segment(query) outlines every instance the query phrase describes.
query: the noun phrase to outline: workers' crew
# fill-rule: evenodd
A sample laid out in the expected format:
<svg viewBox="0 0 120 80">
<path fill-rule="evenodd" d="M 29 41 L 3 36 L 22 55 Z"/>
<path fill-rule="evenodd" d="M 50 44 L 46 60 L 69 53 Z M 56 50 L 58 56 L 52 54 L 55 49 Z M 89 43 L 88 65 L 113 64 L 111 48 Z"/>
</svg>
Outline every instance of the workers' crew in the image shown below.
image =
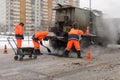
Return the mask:
<svg viewBox="0 0 120 80">
<path fill-rule="evenodd" d="M 34 46 L 35 54 L 40 55 L 38 54 L 42 54 L 40 51 L 40 43 L 42 40 L 43 39 L 48 35 L 48 31 L 39 31 L 41 32 L 36 32 L 32 37 L 33 42 Z"/>
<path fill-rule="evenodd" d="M 23 30 L 24 23 L 22 22 L 18 23 L 20 24 L 15 25 L 15 36 L 17 43 L 17 47 L 20 48 L 21 48 L 22 44 L 22 39 L 24 39 L 23 32 L 24 34 L 24 28 Z"/>
<path fill-rule="evenodd" d="M 69 52 L 72 47 L 72 45 L 74 45 L 76 50 L 77 50 L 77 56 L 78 58 L 82 58 L 81 55 L 80 48 L 79 35 L 83 34 L 83 32 L 84 31 L 80 30 L 74 28 L 73 29 L 72 27 L 68 33 L 68 41 L 67 46 L 63 54 L 63 56 L 67 57 Z"/>
</svg>

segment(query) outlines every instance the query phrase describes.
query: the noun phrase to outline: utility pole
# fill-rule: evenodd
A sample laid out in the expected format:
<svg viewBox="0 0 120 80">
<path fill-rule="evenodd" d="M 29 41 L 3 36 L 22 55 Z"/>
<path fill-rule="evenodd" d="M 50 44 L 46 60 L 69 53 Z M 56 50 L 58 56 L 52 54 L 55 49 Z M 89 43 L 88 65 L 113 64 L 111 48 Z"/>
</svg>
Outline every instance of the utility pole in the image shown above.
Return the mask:
<svg viewBox="0 0 120 80">
<path fill-rule="evenodd" d="M 53 5 L 52 4 L 53 0 L 48 0 L 48 14 L 49 12 L 48 16 L 48 20 L 47 25 L 48 23 L 47 28 L 48 31 L 50 27 L 51 26 L 53 13 L 52 11 L 52 7 Z"/>
<path fill-rule="evenodd" d="M 89 20 L 90 18 L 89 23 L 89 25 L 91 28 L 93 23 L 91 11 L 92 10 L 91 7 L 91 0 L 89 0 L 89 10 L 90 8 L 89 13 Z"/>
<path fill-rule="evenodd" d="M 91 0 L 89 0 L 89 6 L 91 12 Z"/>
</svg>

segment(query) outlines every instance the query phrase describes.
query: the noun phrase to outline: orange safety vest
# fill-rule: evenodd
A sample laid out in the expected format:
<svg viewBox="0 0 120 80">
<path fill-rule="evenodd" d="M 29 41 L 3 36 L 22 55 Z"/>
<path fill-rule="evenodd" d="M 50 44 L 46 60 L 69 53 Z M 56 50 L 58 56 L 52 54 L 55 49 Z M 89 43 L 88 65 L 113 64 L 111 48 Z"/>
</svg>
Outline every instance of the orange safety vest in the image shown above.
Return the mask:
<svg viewBox="0 0 120 80">
<path fill-rule="evenodd" d="M 20 25 L 16 25 L 15 28 L 15 34 L 20 34 L 21 36 L 24 32 L 24 30 L 22 26 Z"/>
<path fill-rule="evenodd" d="M 38 40 L 42 40 L 44 37 L 48 35 L 48 31 L 43 31 L 39 32 L 36 32 L 34 35 L 34 37 L 38 39 Z"/>
<path fill-rule="evenodd" d="M 78 30 L 73 28 L 68 32 L 68 40 L 75 39 L 75 40 L 79 40 L 79 36 L 77 36 L 83 34 L 83 31 L 82 30 Z"/>
</svg>

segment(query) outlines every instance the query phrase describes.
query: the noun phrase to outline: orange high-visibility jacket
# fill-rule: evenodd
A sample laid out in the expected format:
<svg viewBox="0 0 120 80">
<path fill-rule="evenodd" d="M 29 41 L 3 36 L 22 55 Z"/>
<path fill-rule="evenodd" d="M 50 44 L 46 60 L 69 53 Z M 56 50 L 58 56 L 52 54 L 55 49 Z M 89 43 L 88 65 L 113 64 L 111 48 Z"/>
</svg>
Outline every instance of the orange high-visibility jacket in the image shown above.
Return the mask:
<svg viewBox="0 0 120 80">
<path fill-rule="evenodd" d="M 37 32 L 35 33 L 35 37 L 39 39 L 40 40 L 41 40 L 46 36 L 48 35 L 48 31 L 40 31 L 42 32 Z"/>
<path fill-rule="evenodd" d="M 18 25 L 15 26 L 15 34 L 20 34 L 21 36 L 24 32 L 24 30 L 22 26 L 18 24 Z"/>
<path fill-rule="evenodd" d="M 68 40 L 75 39 L 75 40 L 79 40 L 79 36 L 77 36 L 83 34 L 83 31 L 82 30 L 78 30 L 73 28 L 68 32 L 69 38 L 68 36 Z"/>
</svg>

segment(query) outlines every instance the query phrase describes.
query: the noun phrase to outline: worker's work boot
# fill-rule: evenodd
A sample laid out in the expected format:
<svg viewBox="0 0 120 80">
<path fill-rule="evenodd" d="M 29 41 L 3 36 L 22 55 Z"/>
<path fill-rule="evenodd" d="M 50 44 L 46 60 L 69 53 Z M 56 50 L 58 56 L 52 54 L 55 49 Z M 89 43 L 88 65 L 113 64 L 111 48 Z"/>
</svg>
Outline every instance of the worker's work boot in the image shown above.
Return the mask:
<svg viewBox="0 0 120 80">
<path fill-rule="evenodd" d="M 78 58 L 82 58 L 81 55 L 81 53 L 79 49 L 77 52 L 77 56 Z"/>
<path fill-rule="evenodd" d="M 40 49 L 37 49 L 38 56 L 39 55 L 43 55 L 40 51 Z"/>
<path fill-rule="evenodd" d="M 67 50 L 66 49 L 63 53 L 63 57 L 68 57 L 69 51 Z"/>
<path fill-rule="evenodd" d="M 36 55 L 42 55 L 42 54 L 39 49 L 36 49 L 35 52 Z"/>
<path fill-rule="evenodd" d="M 41 53 L 39 49 L 35 49 L 34 51 L 34 55 L 41 55 Z"/>
<path fill-rule="evenodd" d="M 37 49 L 34 49 L 33 54 L 36 55 L 37 55 L 36 50 Z"/>
</svg>

